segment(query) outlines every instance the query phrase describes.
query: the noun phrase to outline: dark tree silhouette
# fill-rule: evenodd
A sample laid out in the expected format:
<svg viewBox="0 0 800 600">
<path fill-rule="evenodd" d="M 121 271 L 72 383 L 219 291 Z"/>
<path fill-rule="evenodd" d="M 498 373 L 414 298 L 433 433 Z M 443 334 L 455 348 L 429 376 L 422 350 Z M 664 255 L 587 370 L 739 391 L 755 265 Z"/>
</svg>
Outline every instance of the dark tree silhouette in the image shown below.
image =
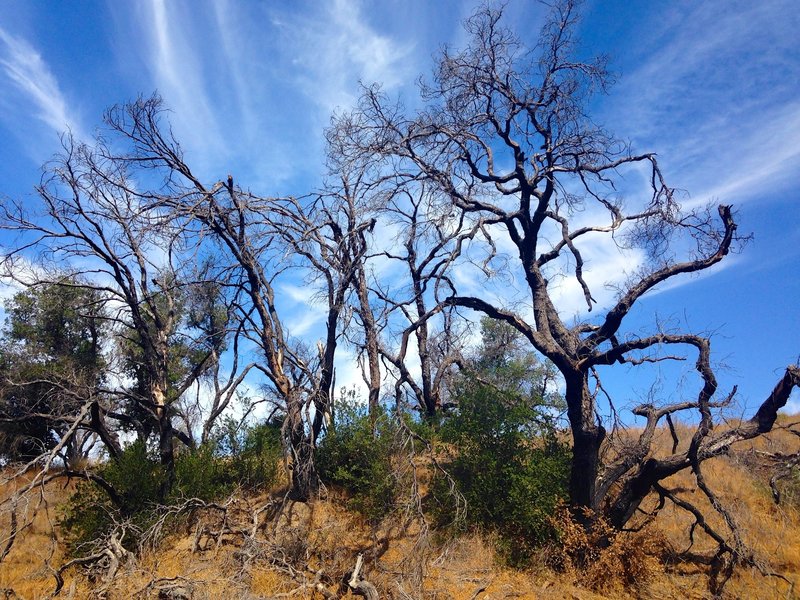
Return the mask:
<svg viewBox="0 0 800 600">
<path fill-rule="evenodd" d="M 750 420 L 716 431 L 711 411 L 730 403 L 736 391 L 721 395 L 711 364 L 710 339 L 693 333 L 667 332 L 656 327 L 645 335 L 626 329 L 632 309 L 644 294 L 666 281 L 712 268 L 740 243 L 732 207 L 724 205 L 703 210 L 682 210 L 674 191 L 666 184 L 654 153 L 637 154 L 592 121 L 586 110 L 592 92 L 605 89 L 609 78 L 603 60 L 588 62 L 576 58 L 575 26 L 577 19 L 574 1 L 555 2 L 534 51 L 529 51 L 502 21 L 502 11 L 484 6 L 465 23 L 470 40 L 465 50 L 443 50 L 431 80 L 421 85 L 423 108 L 410 116 L 376 87 L 365 88 L 358 109 L 348 116 L 351 155 L 382 156 L 394 178 L 435 186 L 449 201 L 436 207 L 453 223 L 469 223 L 459 239 L 483 243 L 488 265 L 509 261 L 528 297 L 516 306 L 460 293 L 448 268 L 442 270 L 442 288 L 451 292 L 425 315 L 453 307 L 473 310 L 512 326 L 561 373 L 573 446 L 570 496 L 577 515 L 603 513 L 618 529 L 626 526 L 644 498 L 653 492 L 666 495 L 661 480 L 690 467 L 712 505 L 725 512 L 703 481 L 701 462 L 725 452 L 732 444 L 769 431 L 794 386 L 800 385 L 800 370 L 790 366 L 776 388 Z M 597 407 L 602 390 L 598 369 L 617 364 L 634 365 L 663 360 L 684 360 L 693 353 L 701 388 L 694 399 L 660 405 L 643 404 L 632 411 L 647 420 L 635 443 L 615 447 Z M 585 277 L 584 242 L 604 236 L 623 248 L 643 249 L 647 262 L 627 282 L 606 312 L 572 322 L 559 312 L 553 280 L 573 277 L 590 311 L 598 307 Z M 664 458 L 653 455 L 653 439 L 657 426 L 681 411 L 695 411 L 698 425 L 687 448 Z M 625 169 L 647 170 L 648 187 L 625 201 L 615 187 Z M 497 249 L 501 243 L 511 250 L 503 257 Z"/>
</svg>

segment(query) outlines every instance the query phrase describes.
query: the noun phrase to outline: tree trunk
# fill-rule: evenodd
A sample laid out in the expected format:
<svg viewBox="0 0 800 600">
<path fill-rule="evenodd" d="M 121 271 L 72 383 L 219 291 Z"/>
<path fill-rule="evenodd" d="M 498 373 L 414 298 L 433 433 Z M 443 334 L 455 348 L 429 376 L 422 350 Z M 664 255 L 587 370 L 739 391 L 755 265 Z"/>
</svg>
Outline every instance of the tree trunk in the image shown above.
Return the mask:
<svg viewBox="0 0 800 600">
<path fill-rule="evenodd" d="M 580 374 L 567 378 L 566 399 L 573 441 L 573 451 L 570 481 L 570 501 L 573 509 L 588 509 L 593 511 L 598 508 L 595 491 L 600 462 L 599 452 L 606 433 L 604 428 L 595 421 L 594 403 L 584 377 Z"/>
<path fill-rule="evenodd" d="M 374 316 L 369 301 L 369 293 L 363 266 L 359 265 L 356 275 L 356 289 L 359 302 L 358 310 L 364 330 L 365 338 L 364 348 L 367 358 L 369 374 L 368 381 L 368 403 L 370 419 L 374 428 L 379 408 L 379 402 L 381 382 L 380 359 L 377 328 Z"/>
<path fill-rule="evenodd" d="M 658 468 L 658 461 L 652 458 L 647 460 L 640 466 L 635 474 L 622 481 L 622 485 L 620 490 L 608 507 L 607 516 L 609 522 L 615 529 L 622 529 L 629 521 L 643 500 L 650 492 L 656 483 L 671 473 Z"/>
<path fill-rule="evenodd" d="M 111 458 L 116 458 L 123 452 L 117 434 L 108 430 L 100 411 L 99 401 L 95 401 L 92 405 L 91 410 L 91 426 L 93 431 L 98 435 L 105 446 Z"/>
<path fill-rule="evenodd" d="M 296 501 L 305 502 L 309 500 L 315 496 L 319 489 L 319 479 L 314 460 L 314 451 L 312 446 L 306 440 L 293 448 L 294 461 L 292 467 L 292 481 L 291 498 Z"/>
<path fill-rule="evenodd" d="M 314 450 L 309 434 L 306 433 L 302 416 L 302 405 L 296 397 L 287 401 L 287 415 L 284 425 L 285 438 L 289 445 L 289 450 L 291 458 L 291 496 L 293 500 L 304 502 L 312 498 L 319 488 L 319 480 L 314 461 Z"/>
<path fill-rule="evenodd" d="M 325 417 L 331 418 L 331 409 L 333 389 L 335 381 L 335 354 L 337 346 L 338 323 L 341 303 L 329 309 L 327 324 L 327 338 L 324 348 L 320 348 L 321 358 L 321 373 L 314 400 L 315 413 L 312 421 L 311 438 L 309 442 L 312 447 L 316 447 L 316 442 L 325 424 Z"/>
<path fill-rule="evenodd" d="M 165 411 L 164 415 L 159 418 L 159 449 L 160 463 L 164 469 L 164 479 L 160 491 L 160 501 L 164 501 L 168 496 L 172 489 L 175 482 L 174 437 L 174 433 L 170 417 Z"/>
<path fill-rule="evenodd" d="M 152 390 L 152 395 L 156 408 L 156 412 L 158 420 L 159 440 L 159 453 L 160 463 L 164 470 L 164 478 L 159 493 L 159 500 L 163 503 L 171 491 L 175 481 L 174 438 L 174 432 L 168 406 L 165 401 L 166 397 L 165 393 L 161 387 L 155 385 Z"/>
</svg>

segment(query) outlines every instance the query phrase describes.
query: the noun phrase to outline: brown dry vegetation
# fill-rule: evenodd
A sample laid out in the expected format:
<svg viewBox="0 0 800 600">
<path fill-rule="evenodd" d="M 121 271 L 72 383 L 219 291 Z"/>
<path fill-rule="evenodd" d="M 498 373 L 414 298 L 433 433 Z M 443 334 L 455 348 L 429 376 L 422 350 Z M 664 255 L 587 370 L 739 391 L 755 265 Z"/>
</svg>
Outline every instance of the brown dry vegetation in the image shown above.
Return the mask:
<svg viewBox="0 0 800 600">
<path fill-rule="evenodd" d="M 427 598 L 435 600 L 602 598 L 708 598 L 708 567 L 679 559 L 688 546 L 693 516 L 667 502 L 655 520 L 638 532 L 609 536 L 603 549 L 581 529 L 561 516 L 562 538 L 559 546 L 543 550 L 536 564 L 525 572 L 499 566 L 489 538 L 474 533 L 447 540 L 437 534 L 421 536 L 419 522 L 392 517 L 379 528 L 371 528 L 362 518 L 344 509 L 335 491 L 312 503 L 284 503 L 279 489 L 270 494 L 231 499 L 225 521 L 218 511 L 198 512 L 181 521 L 158 547 L 122 565 L 112 582 L 74 567 L 64 573 L 64 586 L 58 597 L 69 598 L 269 598 L 323 598 L 314 588 L 319 583 L 333 591 L 353 567 L 355 555 L 364 552 L 366 578 L 376 585 L 382 598 Z M 768 483 L 773 469 L 763 452 L 795 452 L 797 440 L 783 426 L 798 419 L 782 417 L 773 433 L 739 446 L 733 454 L 708 461 L 704 470 L 709 483 L 734 516 L 758 566 L 738 568 L 723 594 L 730 598 L 796 598 L 792 585 L 800 582 L 800 516 L 796 499 L 776 506 Z M 75 486 L 51 485 L 44 495 L 33 499 L 27 510 L 39 509 L 34 519 L 0 567 L 0 588 L 9 598 L 49 598 L 55 587 L 54 569 L 65 562 L 57 521 L 60 508 Z M 694 487 L 691 473 L 685 472 L 666 481 L 666 486 L 703 509 L 711 525 L 724 532 L 722 521 Z M 692 552 L 711 551 L 713 543 L 698 530 Z M 671 439 L 666 431 L 660 433 L 659 452 L 670 452 Z M 570 557 L 582 549 L 586 562 L 579 568 Z M 3 530 L 9 527 L 8 515 L 3 515 Z M 678 427 L 687 439 L 691 429 Z M 645 510 L 656 507 L 654 497 Z M 341 588 L 342 598 L 352 597 Z"/>
</svg>

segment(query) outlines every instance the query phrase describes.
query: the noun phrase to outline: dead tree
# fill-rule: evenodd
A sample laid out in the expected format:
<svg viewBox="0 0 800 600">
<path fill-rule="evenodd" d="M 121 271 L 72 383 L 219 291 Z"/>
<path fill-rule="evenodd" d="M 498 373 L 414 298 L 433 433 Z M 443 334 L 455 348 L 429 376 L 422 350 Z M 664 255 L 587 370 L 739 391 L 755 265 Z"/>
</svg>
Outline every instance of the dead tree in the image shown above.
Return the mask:
<svg viewBox="0 0 800 600">
<path fill-rule="evenodd" d="M 162 123 L 162 101 L 155 95 L 112 110 L 109 121 L 114 129 L 132 148 L 132 160 L 165 176 L 165 190 L 158 193 L 139 193 L 136 199 L 149 210 L 178 227 L 183 239 L 195 239 L 195 256 L 221 255 L 220 261 L 206 274 L 207 281 L 214 281 L 226 288 L 238 337 L 255 345 L 262 359 L 251 366 L 265 377 L 273 399 L 285 412 L 284 435 L 291 460 L 293 492 L 296 499 L 310 498 L 318 482 L 313 463 L 314 447 L 330 411 L 335 356 L 346 300 L 364 250 L 363 235 L 373 222 L 358 220 L 358 214 L 340 210 L 328 196 L 293 198 L 262 198 L 236 186 L 232 176 L 207 186 L 201 182 L 185 162 L 180 147 Z M 325 313 L 323 339 L 311 350 L 286 328 L 276 285 L 288 276 L 305 277 L 321 298 L 317 305 Z"/>
<path fill-rule="evenodd" d="M 309 385 L 319 384 L 319 379 L 310 362 L 314 358 L 302 346 L 296 343 L 285 329 L 278 306 L 275 287 L 277 278 L 297 263 L 284 242 L 278 222 L 291 199 L 260 199 L 232 186 L 228 187 L 220 183 L 207 188 L 198 181 L 191 181 L 195 188 L 177 202 L 171 203 L 170 209 L 199 224 L 202 231 L 227 259 L 212 277 L 234 288 L 233 303 L 245 339 L 256 345 L 263 361 L 253 366 L 267 378 L 276 402 L 285 410 L 284 432 L 292 462 L 292 479 L 295 496 L 305 498 L 312 494 L 316 484 L 316 476 L 313 470 L 313 433 L 307 428 L 312 401 Z M 141 110 L 158 110 L 148 106 Z"/>
<path fill-rule="evenodd" d="M 347 156 L 341 143 L 347 139 L 343 131 L 348 127 L 346 120 L 334 120 L 334 124 L 326 131 L 328 175 L 324 194 L 330 206 L 327 212 L 342 223 L 343 230 L 350 232 L 341 251 L 348 255 L 353 268 L 350 297 L 350 310 L 359 326 L 349 327 L 350 319 L 343 328 L 344 337 L 357 350 L 363 378 L 367 388 L 369 412 L 374 422 L 379 408 L 382 380 L 380 356 L 380 332 L 382 316 L 373 304 L 368 281 L 371 244 L 370 238 L 375 226 L 375 217 L 386 197 L 380 185 L 380 177 L 370 156 Z M 362 222 L 369 222 L 369 228 L 357 227 Z"/>
<path fill-rule="evenodd" d="M 444 403 L 449 376 L 461 359 L 459 337 L 450 312 L 443 311 L 434 317 L 430 311 L 444 297 L 454 290 L 446 271 L 460 258 L 462 243 L 480 229 L 480 224 L 469 227 L 463 214 L 454 219 L 440 211 L 437 202 L 441 200 L 437 190 L 423 181 L 394 190 L 381 212 L 384 221 L 400 230 L 391 248 L 383 248 L 379 256 L 401 265 L 403 285 L 374 284 L 373 293 L 384 306 L 389 329 L 396 327 L 398 331 L 382 344 L 382 355 L 396 373 L 395 391 L 399 402 L 403 387 L 409 387 L 425 420 L 434 421 L 440 414 Z M 419 380 L 411 374 L 410 344 L 419 362 Z"/>
<path fill-rule="evenodd" d="M 189 210 L 193 218 L 200 222 L 232 260 L 222 276 L 239 287 L 236 303 L 248 338 L 257 344 L 266 362 L 255 366 L 268 378 L 276 397 L 285 408 L 284 432 L 292 460 L 292 479 L 294 495 L 299 499 L 309 498 L 316 488 L 317 478 L 313 463 L 313 451 L 331 408 L 335 354 L 340 334 L 339 325 L 355 271 L 354 258 L 347 250 L 348 239 L 370 224 L 360 223 L 352 232 L 342 228 L 331 214 L 320 208 L 321 221 L 296 198 L 264 199 L 255 197 L 238 190 L 225 189 L 223 201 L 217 185 L 212 192 L 204 194 L 200 203 L 182 206 L 180 210 Z M 321 281 L 320 293 L 324 298 L 321 304 L 325 312 L 324 339 L 318 343 L 316 353 L 307 349 L 286 330 L 281 319 L 275 292 L 276 277 L 290 270 L 303 270 L 315 283 Z"/>
<path fill-rule="evenodd" d="M 658 331 L 645 335 L 626 331 L 627 317 L 641 296 L 666 281 L 713 267 L 739 243 L 732 208 L 721 204 L 716 210 L 684 211 L 662 176 L 654 153 L 636 154 L 592 122 L 586 114 L 586 100 L 594 90 L 604 90 L 608 77 L 602 61 L 583 62 L 574 58 L 575 2 L 564 0 L 555 3 L 533 54 L 524 48 L 515 34 L 501 23 L 501 11 L 484 6 L 464 23 L 471 40 L 463 51 L 443 50 L 431 81 L 422 85 L 423 109 L 408 117 L 376 87 L 367 88 L 352 118 L 350 153 L 382 154 L 389 165 L 415 179 L 434 183 L 448 199 L 455 220 L 468 217 L 481 222 L 488 264 L 500 266 L 499 258 L 506 259 L 526 297 L 515 305 L 454 291 L 428 313 L 451 307 L 474 310 L 511 325 L 557 368 L 563 380 L 573 449 L 570 497 L 577 514 L 605 512 L 616 527 L 624 527 L 640 503 L 663 479 L 683 469 L 693 469 L 703 490 L 701 462 L 724 451 L 736 442 L 768 431 L 798 380 L 798 369 L 790 367 L 778 386 L 752 419 L 721 433 L 713 429 L 712 411 L 730 402 L 732 394 L 720 398 L 711 364 L 709 340 L 699 335 Z M 648 421 L 636 444 L 608 461 L 603 456 L 608 431 L 597 410 L 601 385 L 596 373 L 606 366 L 688 358 L 693 351 L 701 389 L 696 398 L 663 406 L 642 405 L 633 411 Z M 558 310 L 552 283 L 557 277 L 573 277 L 590 311 L 597 306 L 584 272 L 585 241 L 603 236 L 620 247 L 644 249 L 648 258 L 604 314 L 574 322 Z M 651 456 L 655 426 L 679 411 L 695 411 L 701 421 L 687 450 L 660 460 Z M 649 186 L 624 203 L 614 186 L 619 173 L 627 168 L 648 169 Z M 596 224 L 577 223 L 576 213 L 597 216 Z M 503 257 L 494 253 L 501 242 L 509 250 Z"/>
<path fill-rule="evenodd" d="M 174 442 L 192 445 L 191 430 L 181 431 L 174 425 L 179 399 L 198 382 L 218 356 L 225 337 L 217 326 L 212 334 L 196 322 L 193 326 L 185 320 L 184 307 L 190 294 L 187 282 L 182 278 L 189 249 L 180 224 L 164 216 L 152 200 L 171 193 L 168 182 L 152 191 L 142 192 L 150 172 L 148 163 L 140 161 L 135 151 L 130 155 L 117 154 L 100 138 L 94 147 L 79 143 L 67 134 L 63 139 L 63 154 L 45 167 L 45 174 L 38 188 L 39 204 L 30 209 L 20 202 L 4 201 L 0 207 L 0 227 L 17 235 L 19 242 L 2 257 L 8 274 L 20 278 L 20 265 L 33 264 L 21 281 L 25 285 L 42 285 L 51 281 L 48 265 L 56 264 L 74 280 L 73 286 L 82 286 L 102 297 L 104 317 L 117 338 L 116 367 L 134 380 L 134 386 L 120 385 L 102 391 L 116 399 L 116 405 L 94 412 L 97 422 L 111 418 L 134 429 L 142 436 L 157 435 L 161 462 L 168 476 L 161 495 L 166 495 L 174 477 Z M 107 123 L 115 130 L 127 125 L 121 112 L 112 110 L 107 114 Z M 109 452 L 113 457 L 119 450 L 109 445 Z"/>
<path fill-rule="evenodd" d="M 446 392 L 446 383 L 455 365 L 460 362 L 460 341 L 450 314 L 431 314 L 431 308 L 437 305 L 437 299 L 453 291 L 444 270 L 461 258 L 462 244 L 481 230 L 480 223 L 463 215 L 452 218 L 447 201 L 434 184 L 404 172 L 397 165 L 387 164 L 381 152 L 371 152 L 369 146 L 353 146 L 353 136 L 369 144 L 360 131 L 364 124 L 357 114 L 338 114 L 327 131 L 329 167 L 335 180 L 337 193 L 354 210 L 365 211 L 377 218 L 377 234 L 354 283 L 358 302 L 354 309 L 359 319 L 363 335 L 357 343 L 368 358 L 369 374 L 365 379 L 369 389 L 371 407 L 376 406 L 380 389 L 380 357 L 394 380 L 395 395 L 398 402 L 409 392 L 417 409 L 427 420 L 434 420 L 441 410 Z M 367 269 L 377 264 L 389 274 L 368 274 Z M 420 376 L 413 375 L 417 365 Z"/>
</svg>

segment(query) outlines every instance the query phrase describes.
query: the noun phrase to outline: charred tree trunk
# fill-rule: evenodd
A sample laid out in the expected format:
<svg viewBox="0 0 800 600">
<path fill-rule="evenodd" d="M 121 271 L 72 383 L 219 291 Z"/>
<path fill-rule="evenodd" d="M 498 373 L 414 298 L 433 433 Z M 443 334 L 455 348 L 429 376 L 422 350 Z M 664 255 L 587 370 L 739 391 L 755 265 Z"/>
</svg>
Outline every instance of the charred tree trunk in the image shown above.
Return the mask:
<svg viewBox="0 0 800 600">
<path fill-rule="evenodd" d="M 308 442 L 307 438 L 304 437 L 292 445 L 293 460 L 291 474 L 291 499 L 301 502 L 305 502 L 313 498 L 319 490 L 320 484 L 319 477 L 314 462 L 314 447 Z"/>
<path fill-rule="evenodd" d="M 152 391 L 152 396 L 156 406 L 156 415 L 158 422 L 159 446 L 159 455 L 160 463 L 164 470 L 164 477 L 159 494 L 161 503 L 165 501 L 171 491 L 175 481 L 174 434 L 170 409 L 166 401 L 166 395 L 162 386 L 154 385 Z"/>
<path fill-rule="evenodd" d="M 174 434 L 172 423 L 169 415 L 165 414 L 159 421 L 159 451 L 160 463 L 164 470 L 164 479 L 160 491 L 160 499 L 162 502 L 167 498 L 173 487 L 175 482 Z"/>
<path fill-rule="evenodd" d="M 440 400 L 437 393 L 432 384 L 432 359 L 429 347 L 429 335 L 428 322 L 424 319 L 416 329 L 415 334 L 417 342 L 417 350 L 420 362 L 421 379 L 423 396 L 421 397 L 424 418 L 429 422 L 435 422 L 439 409 Z M 423 286 L 420 273 L 416 265 L 416 256 L 413 246 L 414 240 L 410 240 L 408 245 L 409 251 L 409 263 L 415 299 L 415 305 L 418 316 L 425 315 L 427 311 L 423 296 Z"/>
<path fill-rule="evenodd" d="M 368 401 L 369 413 L 373 428 L 378 414 L 381 383 L 380 354 L 376 321 L 369 300 L 369 293 L 363 264 L 357 268 L 355 284 L 358 300 L 358 312 L 364 331 L 364 350 L 367 359 L 368 371 L 367 381 L 368 389 Z"/>
<path fill-rule="evenodd" d="M 335 355 L 338 343 L 338 334 L 339 320 L 344 302 L 344 289 L 339 290 L 329 309 L 326 327 L 326 338 L 324 347 L 320 346 L 321 373 L 313 399 L 315 411 L 312 423 L 309 442 L 312 447 L 316 446 L 317 440 L 325 424 L 326 419 L 331 419 L 333 389 L 335 381 Z"/>
<path fill-rule="evenodd" d="M 594 403 L 587 386 L 584 376 L 576 374 L 566 379 L 566 400 L 568 408 L 568 416 L 573 438 L 573 453 L 570 480 L 570 501 L 573 509 L 583 509 L 596 510 L 596 484 L 600 466 L 600 449 L 606 433 L 602 426 L 596 423 L 594 411 Z"/>
<path fill-rule="evenodd" d="M 319 488 L 319 481 L 314 462 L 314 449 L 309 437 L 302 414 L 303 406 L 299 398 L 289 397 L 287 401 L 287 415 L 284 421 L 284 436 L 287 443 L 290 457 L 291 496 L 293 500 L 304 502 L 312 498 Z"/>
</svg>

